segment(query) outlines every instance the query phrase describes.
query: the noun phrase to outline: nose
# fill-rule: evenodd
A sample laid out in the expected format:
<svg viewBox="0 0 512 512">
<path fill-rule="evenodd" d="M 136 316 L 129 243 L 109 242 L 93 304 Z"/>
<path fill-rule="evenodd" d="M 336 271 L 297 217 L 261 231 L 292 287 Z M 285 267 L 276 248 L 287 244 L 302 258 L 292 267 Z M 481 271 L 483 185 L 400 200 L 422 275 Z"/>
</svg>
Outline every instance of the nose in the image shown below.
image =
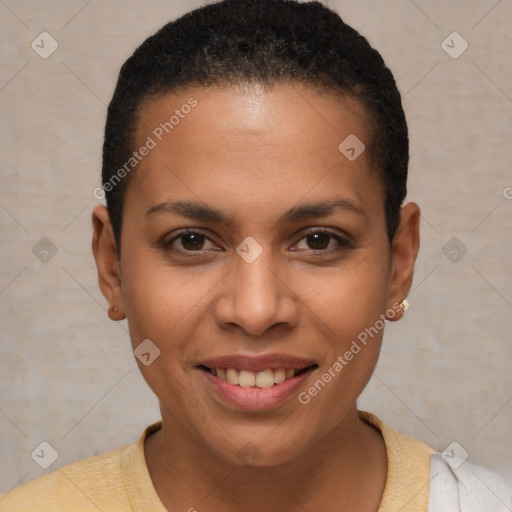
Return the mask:
<svg viewBox="0 0 512 512">
<path fill-rule="evenodd" d="M 215 305 L 215 318 L 218 325 L 224 329 L 242 329 L 245 333 L 255 336 L 261 336 L 267 331 L 278 326 L 291 328 L 297 324 L 299 316 L 298 300 L 292 289 L 294 285 L 286 282 L 284 273 L 272 256 L 270 249 L 266 249 L 255 261 L 249 263 L 242 258 L 236 255 L 231 269 L 224 278 L 221 293 Z"/>
</svg>

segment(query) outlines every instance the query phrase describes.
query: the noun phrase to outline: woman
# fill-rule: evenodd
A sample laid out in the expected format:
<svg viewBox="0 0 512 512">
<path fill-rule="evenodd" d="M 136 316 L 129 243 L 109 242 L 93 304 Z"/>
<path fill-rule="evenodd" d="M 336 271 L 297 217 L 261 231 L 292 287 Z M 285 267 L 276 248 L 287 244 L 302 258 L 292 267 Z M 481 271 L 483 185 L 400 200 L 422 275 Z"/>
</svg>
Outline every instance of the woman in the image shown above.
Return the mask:
<svg viewBox="0 0 512 512">
<path fill-rule="evenodd" d="M 143 376 L 159 400 L 163 421 L 147 428 L 137 444 L 73 464 L 15 490 L 0 500 L 1 510 L 273 511 L 304 510 L 371 511 L 510 510 L 510 490 L 494 473 L 461 460 L 454 451 L 443 456 L 425 444 L 399 435 L 375 416 L 357 409 L 357 400 L 376 366 L 386 322 L 400 320 L 405 312 L 419 245 L 419 207 L 413 203 L 405 204 L 408 157 L 407 125 L 394 78 L 377 51 L 333 12 L 318 2 L 301 3 L 285 0 L 226 0 L 192 11 L 147 39 L 123 65 L 106 122 L 102 177 L 108 207 L 98 206 L 93 212 L 93 248 L 101 289 L 108 302 L 111 320 L 128 320 L 132 345 Z"/>
</svg>

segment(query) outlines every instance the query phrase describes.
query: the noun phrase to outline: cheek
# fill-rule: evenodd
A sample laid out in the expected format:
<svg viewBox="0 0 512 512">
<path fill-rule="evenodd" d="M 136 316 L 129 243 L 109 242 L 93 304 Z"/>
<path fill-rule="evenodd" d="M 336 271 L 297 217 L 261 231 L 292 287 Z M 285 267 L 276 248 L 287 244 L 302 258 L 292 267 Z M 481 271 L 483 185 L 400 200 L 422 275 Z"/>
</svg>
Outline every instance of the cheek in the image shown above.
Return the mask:
<svg viewBox="0 0 512 512">
<path fill-rule="evenodd" d="M 133 350 L 144 340 L 149 339 L 160 351 L 158 357 L 147 366 L 140 360 L 136 360 L 144 379 L 157 397 L 173 410 L 185 410 L 189 405 L 189 394 L 183 391 L 183 384 L 186 380 L 184 368 L 191 334 L 190 318 L 200 318 L 207 313 L 203 310 L 208 291 L 212 286 L 209 274 L 196 269 L 192 272 L 162 263 L 153 250 L 144 250 L 131 259 L 127 257 L 123 266 L 123 295 Z"/>
<path fill-rule="evenodd" d="M 311 418 L 322 417 L 321 432 L 327 431 L 335 426 L 338 421 L 357 400 L 368 383 L 377 364 L 380 352 L 385 323 L 381 316 L 384 312 L 386 295 L 379 290 L 384 280 L 378 284 L 376 275 L 365 287 L 355 275 L 329 280 L 329 292 L 320 294 L 314 307 L 318 320 L 312 330 L 318 337 L 318 331 L 322 330 L 322 340 L 326 346 L 324 364 L 319 367 L 315 380 L 310 382 L 309 386 L 301 391 L 297 398 L 300 404 L 307 408 Z"/>
<path fill-rule="evenodd" d="M 320 381 L 311 392 L 310 397 L 316 396 L 317 405 L 328 402 L 333 409 L 342 408 L 346 401 L 356 399 L 365 387 L 373 371 L 378 360 L 385 323 L 383 318 L 386 308 L 388 288 L 388 267 L 377 255 L 378 251 L 365 257 L 355 259 L 353 264 L 313 276 L 305 274 L 296 280 L 298 295 L 303 297 L 308 310 L 307 323 L 314 322 L 311 327 L 312 335 L 322 340 L 326 347 L 326 358 L 317 378 L 329 382 L 324 386 Z"/>
<path fill-rule="evenodd" d="M 387 265 L 377 256 L 371 254 L 360 258 L 354 258 L 350 264 L 340 266 L 336 268 L 325 269 L 321 272 L 305 273 L 296 276 L 290 286 L 314 314 L 311 318 L 315 318 L 325 334 L 337 340 L 340 349 L 348 342 L 366 328 L 372 326 L 385 311 L 388 293 L 388 283 L 389 279 Z"/>
<path fill-rule="evenodd" d="M 206 314 L 207 303 L 209 294 L 223 274 L 200 266 L 187 268 L 169 265 L 154 249 L 147 249 L 131 253 L 136 256 L 126 258 L 122 265 L 122 274 L 124 305 L 129 324 L 132 343 L 134 347 L 144 339 L 150 339 L 161 348 L 165 347 L 167 352 L 178 355 L 182 353 L 181 346 L 185 344 L 188 337 L 186 331 L 192 317 L 199 318 Z"/>
</svg>

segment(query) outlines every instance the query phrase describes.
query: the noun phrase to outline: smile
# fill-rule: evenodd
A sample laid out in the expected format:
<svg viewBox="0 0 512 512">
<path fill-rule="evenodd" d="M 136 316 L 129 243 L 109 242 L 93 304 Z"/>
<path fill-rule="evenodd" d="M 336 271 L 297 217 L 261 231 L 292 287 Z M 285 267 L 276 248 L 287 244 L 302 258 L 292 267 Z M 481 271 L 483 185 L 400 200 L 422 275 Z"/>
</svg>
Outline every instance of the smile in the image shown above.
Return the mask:
<svg viewBox="0 0 512 512">
<path fill-rule="evenodd" d="M 259 388 L 261 389 L 273 387 L 282 383 L 312 369 L 313 365 L 308 367 L 300 369 L 290 369 L 280 368 L 274 369 L 268 368 L 261 371 L 255 372 L 247 370 L 241 370 L 234 368 L 210 368 L 202 365 L 204 369 L 220 379 L 226 381 L 231 384 L 245 388 Z"/>
<path fill-rule="evenodd" d="M 304 381 L 318 368 L 318 364 L 313 361 L 280 354 L 269 354 L 262 356 L 250 356 L 238 355 L 219 357 L 203 361 L 196 366 L 206 381 L 208 393 L 212 393 L 225 405 L 239 410 L 254 411 L 261 411 L 279 407 L 300 391 Z"/>
</svg>

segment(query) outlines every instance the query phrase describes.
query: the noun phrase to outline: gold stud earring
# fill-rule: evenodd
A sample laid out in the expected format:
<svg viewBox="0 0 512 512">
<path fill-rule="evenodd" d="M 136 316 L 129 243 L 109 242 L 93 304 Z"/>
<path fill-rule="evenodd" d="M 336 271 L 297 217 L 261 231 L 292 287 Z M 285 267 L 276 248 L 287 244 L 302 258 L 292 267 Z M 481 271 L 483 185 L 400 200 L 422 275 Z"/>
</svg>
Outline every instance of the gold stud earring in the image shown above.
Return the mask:
<svg viewBox="0 0 512 512">
<path fill-rule="evenodd" d="M 404 299 L 402 303 L 401 304 L 401 308 L 402 308 L 404 312 L 409 309 L 409 304 L 407 300 L 408 299 Z"/>
</svg>

